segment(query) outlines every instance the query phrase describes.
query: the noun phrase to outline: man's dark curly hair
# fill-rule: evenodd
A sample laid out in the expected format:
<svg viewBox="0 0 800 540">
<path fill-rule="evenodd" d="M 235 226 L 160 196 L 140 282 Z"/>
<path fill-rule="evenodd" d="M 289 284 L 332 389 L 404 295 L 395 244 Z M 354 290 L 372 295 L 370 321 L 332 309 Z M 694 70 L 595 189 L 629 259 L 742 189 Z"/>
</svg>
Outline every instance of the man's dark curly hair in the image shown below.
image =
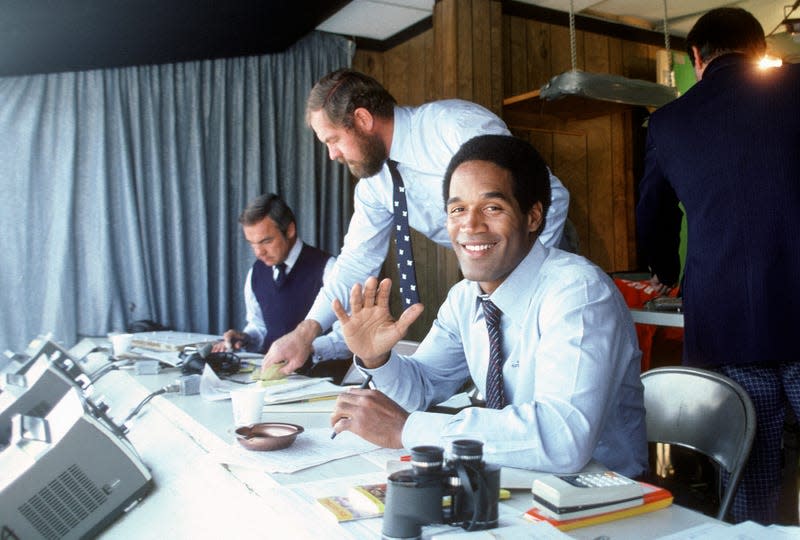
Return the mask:
<svg viewBox="0 0 800 540">
<path fill-rule="evenodd" d="M 547 165 L 536 149 L 527 141 L 512 136 L 491 134 L 477 136 L 464 143 L 451 160 L 444 176 L 443 196 L 446 207 L 449 196 L 449 190 L 452 175 L 458 166 L 468 161 L 485 161 L 490 162 L 510 172 L 513 184 L 512 188 L 514 196 L 522 212 L 527 213 L 537 201 L 542 203 L 542 221 L 539 231 L 545 228 L 545 216 L 551 204 L 551 189 Z"/>
</svg>

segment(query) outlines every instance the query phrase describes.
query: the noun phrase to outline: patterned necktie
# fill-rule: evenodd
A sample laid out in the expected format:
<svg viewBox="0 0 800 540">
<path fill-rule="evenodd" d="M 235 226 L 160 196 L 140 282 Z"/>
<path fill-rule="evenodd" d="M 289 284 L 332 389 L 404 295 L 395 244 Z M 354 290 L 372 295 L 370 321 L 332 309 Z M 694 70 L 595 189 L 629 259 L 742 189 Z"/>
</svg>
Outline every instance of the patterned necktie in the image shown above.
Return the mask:
<svg viewBox="0 0 800 540">
<path fill-rule="evenodd" d="M 397 168 L 397 162 L 388 159 L 387 163 L 393 180 L 393 218 L 395 229 L 395 241 L 397 252 L 397 265 L 400 282 L 399 289 L 403 302 L 404 309 L 420 301 L 417 289 L 417 284 L 413 258 L 407 204 L 403 180 Z"/>
<path fill-rule="evenodd" d="M 505 407 L 506 403 L 504 390 L 502 368 L 503 364 L 502 351 L 502 336 L 500 326 L 500 318 L 502 313 L 499 308 L 487 298 L 482 298 L 482 302 L 489 338 L 490 350 L 486 384 L 486 408 L 501 409 Z"/>
<path fill-rule="evenodd" d="M 275 283 L 278 287 L 282 286 L 283 282 L 285 281 L 286 275 L 286 263 L 280 263 L 274 266 L 277 270 L 277 274 L 273 274 Z"/>
</svg>

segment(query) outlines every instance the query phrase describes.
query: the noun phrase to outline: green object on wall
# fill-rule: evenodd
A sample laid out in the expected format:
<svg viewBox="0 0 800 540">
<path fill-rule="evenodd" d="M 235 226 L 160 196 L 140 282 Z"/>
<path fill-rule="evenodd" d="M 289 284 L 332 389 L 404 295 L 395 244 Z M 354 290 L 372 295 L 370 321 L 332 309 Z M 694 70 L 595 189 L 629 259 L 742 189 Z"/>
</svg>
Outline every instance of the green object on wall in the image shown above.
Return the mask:
<svg viewBox="0 0 800 540">
<path fill-rule="evenodd" d="M 683 52 L 672 51 L 672 57 L 674 77 L 676 86 L 681 96 L 696 83 L 696 76 L 694 70 L 687 53 Z"/>
<path fill-rule="evenodd" d="M 696 81 L 696 76 L 691 62 L 687 53 L 683 52 L 672 51 L 674 79 L 680 95 L 682 95 L 694 85 Z M 687 245 L 687 229 L 686 210 L 681 202 L 680 208 L 683 213 L 680 236 L 679 253 L 681 268 L 679 280 L 683 278 L 683 272 L 685 265 Z"/>
</svg>

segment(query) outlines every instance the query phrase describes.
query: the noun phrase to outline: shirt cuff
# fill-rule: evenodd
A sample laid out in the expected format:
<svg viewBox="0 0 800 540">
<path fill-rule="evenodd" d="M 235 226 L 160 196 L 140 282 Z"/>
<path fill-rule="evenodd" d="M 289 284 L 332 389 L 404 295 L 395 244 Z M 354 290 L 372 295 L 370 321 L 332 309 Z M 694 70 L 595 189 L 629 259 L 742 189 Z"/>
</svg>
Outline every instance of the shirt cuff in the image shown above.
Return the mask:
<svg viewBox="0 0 800 540">
<path fill-rule="evenodd" d="M 252 331 L 245 329 L 244 334 L 247 335 L 247 342 L 244 347 L 244 350 L 248 352 L 261 352 L 260 348 L 263 342 L 264 337 L 260 333 Z"/>
<path fill-rule="evenodd" d="M 347 347 L 346 343 L 342 341 L 333 338 L 329 333 L 318 337 L 313 341 L 312 345 L 315 362 L 318 361 L 349 358 L 352 354 Z"/>
<path fill-rule="evenodd" d="M 353 355 L 353 361 L 361 373 L 365 375 L 370 374 L 373 378 L 373 383 L 378 387 L 385 383 L 391 382 L 402 375 L 395 358 L 399 355 L 392 349 L 389 359 L 382 365 L 376 368 L 366 368 L 358 356 Z"/>
<path fill-rule="evenodd" d="M 433 445 L 443 447 L 447 452 L 450 448 L 444 448 L 444 442 L 440 436 L 447 424 L 453 420 L 453 415 L 437 413 L 431 413 L 419 411 L 415 411 L 409 415 L 403 428 L 401 437 L 404 448 L 410 449 L 416 446 L 425 445 Z"/>
</svg>

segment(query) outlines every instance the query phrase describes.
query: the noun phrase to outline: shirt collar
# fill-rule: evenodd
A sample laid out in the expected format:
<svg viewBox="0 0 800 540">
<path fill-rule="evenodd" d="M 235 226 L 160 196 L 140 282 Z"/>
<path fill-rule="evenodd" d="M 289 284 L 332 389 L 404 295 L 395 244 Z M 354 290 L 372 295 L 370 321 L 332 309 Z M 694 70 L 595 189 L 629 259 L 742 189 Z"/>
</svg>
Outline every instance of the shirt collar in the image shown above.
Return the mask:
<svg viewBox="0 0 800 540">
<path fill-rule="evenodd" d="M 290 250 L 285 260 L 283 261 L 286 266 L 286 273 L 288 274 L 296 263 L 302 249 L 303 243 L 301 239 L 298 234 L 295 242 L 293 246 Z"/>
<path fill-rule="evenodd" d="M 489 297 L 496 306 L 501 310 L 504 315 L 508 316 L 513 320 L 521 320 L 524 316 L 529 304 L 525 299 L 532 294 L 533 290 L 530 285 L 537 277 L 540 269 L 549 252 L 549 248 L 545 247 L 537 240 L 529 252 L 496 290 Z M 473 323 L 482 312 L 481 299 L 483 294 L 477 282 L 469 282 L 475 294 L 475 302 L 472 317 Z"/>
<path fill-rule="evenodd" d="M 393 132 L 391 148 L 389 150 L 389 158 L 400 163 L 406 163 L 413 162 L 412 152 L 410 147 L 411 119 L 411 107 L 394 106 L 393 128 Z"/>
</svg>

